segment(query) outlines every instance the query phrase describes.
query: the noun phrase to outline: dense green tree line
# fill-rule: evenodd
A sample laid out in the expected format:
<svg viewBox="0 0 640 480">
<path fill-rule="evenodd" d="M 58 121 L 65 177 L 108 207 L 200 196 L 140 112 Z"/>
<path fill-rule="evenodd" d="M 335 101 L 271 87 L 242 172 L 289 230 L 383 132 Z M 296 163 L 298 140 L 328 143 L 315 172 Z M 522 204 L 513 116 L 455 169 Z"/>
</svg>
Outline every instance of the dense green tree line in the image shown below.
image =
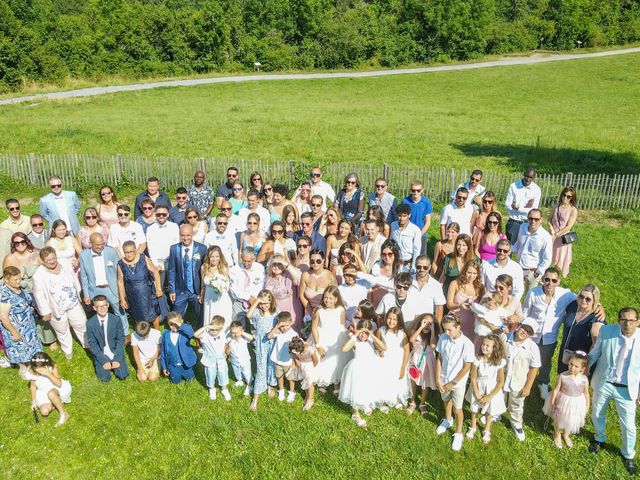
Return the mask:
<svg viewBox="0 0 640 480">
<path fill-rule="evenodd" d="M 636 0 L 133 0 L 0 0 L 0 92 L 19 88 L 24 81 L 57 82 L 69 77 L 95 79 L 114 74 L 134 78 L 152 75 L 177 75 L 215 71 L 237 71 L 249 69 L 258 61 L 264 70 L 353 68 L 362 65 L 390 66 L 444 59 L 468 59 L 483 55 L 537 49 L 568 49 L 578 46 L 603 46 L 640 41 L 640 2 Z"/>
</svg>

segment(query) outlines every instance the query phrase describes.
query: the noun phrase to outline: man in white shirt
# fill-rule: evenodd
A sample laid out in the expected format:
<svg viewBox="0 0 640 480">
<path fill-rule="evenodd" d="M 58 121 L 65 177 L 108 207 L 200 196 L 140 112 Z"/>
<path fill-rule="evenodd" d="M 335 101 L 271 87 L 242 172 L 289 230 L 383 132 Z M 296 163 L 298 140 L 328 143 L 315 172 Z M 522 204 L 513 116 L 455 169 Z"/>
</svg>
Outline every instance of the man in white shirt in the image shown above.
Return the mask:
<svg viewBox="0 0 640 480">
<path fill-rule="evenodd" d="M 375 180 L 375 191 L 369 195 L 369 207 L 374 206 L 378 206 L 382 209 L 385 221 L 390 225 L 395 219 L 395 210 L 398 203 L 396 197 L 388 192 L 388 183 L 386 179 L 382 177 L 380 177 Z"/>
<path fill-rule="evenodd" d="M 225 213 L 219 213 L 215 218 L 215 229 L 211 229 L 204 238 L 204 244 L 208 247 L 215 245 L 219 247 L 229 267 L 230 268 L 238 263 L 238 248 L 235 234 L 228 229 L 229 221 L 230 220 Z"/>
<path fill-rule="evenodd" d="M 55 220 L 60 219 L 64 221 L 70 231 L 75 234 L 79 231 L 80 227 L 77 217 L 80 207 L 80 203 L 76 193 L 72 191 L 63 190 L 63 183 L 59 176 L 52 176 L 48 179 L 51 192 L 41 198 L 39 204 L 39 214 L 51 225 Z"/>
<path fill-rule="evenodd" d="M 488 292 L 494 293 L 496 280 L 498 276 L 505 274 L 511 277 L 513 285 L 512 295 L 519 301 L 525 293 L 522 267 L 510 258 L 511 254 L 511 245 L 508 239 L 500 239 L 496 245 L 496 258 L 482 263 L 482 282 Z"/>
<path fill-rule="evenodd" d="M 167 262 L 170 252 L 170 247 L 180 241 L 179 226 L 175 223 L 168 220 L 169 212 L 165 205 L 156 205 L 155 212 L 156 222 L 147 227 L 146 238 L 149 257 L 153 264 L 158 268 L 161 281 L 161 289 L 164 289 L 167 269 Z"/>
<path fill-rule="evenodd" d="M 426 255 L 421 255 L 417 258 L 415 267 L 416 273 L 410 292 L 411 296 L 415 298 L 420 307 L 420 313 L 428 313 L 434 315 L 436 322 L 440 325 L 443 316 L 446 299 L 444 295 L 442 285 L 429 274 L 431 266 L 431 259 Z"/>
<path fill-rule="evenodd" d="M 236 243 L 238 243 L 239 232 L 243 232 L 246 228 L 246 219 L 244 224 L 242 224 L 238 215 L 233 215 L 233 207 L 229 201 L 223 201 L 220 209 L 220 213 L 226 215 L 228 219 L 228 224 L 226 230 L 228 232 L 236 237 Z M 215 221 L 216 217 L 209 217 L 209 230 L 215 230 Z"/>
<path fill-rule="evenodd" d="M 446 240 L 446 228 L 453 222 L 457 223 L 460 227 L 460 234 L 464 234 L 471 235 L 471 218 L 474 212 L 473 206 L 466 204 L 470 194 L 465 187 L 461 187 L 457 190 L 454 202 L 445 206 L 442 212 L 440 222 L 440 227 L 441 239 Z"/>
<path fill-rule="evenodd" d="M 539 207 L 541 198 L 541 191 L 538 185 L 534 183 L 536 176 L 536 172 L 534 168 L 528 168 L 525 172 L 523 178 L 511 184 L 508 190 L 505 202 L 506 211 L 509 216 L 505 229 L 507 237 L 514 246 L 517 241 L 520 227 L 526 220 L 528 214 L 531 209 Z"/>
<path fill-rule="evenodd" d="M 403 265 L 411 269 L 415 268 L 415 261 L 420 254 L 422 243 L 422 233 L 419 227 L 409 221 L 411 210 L 410 206 L 404 203 L 397 206 L 396 213 L 397 220 L 391 224 L 391 229 L 390 238 L 394 240 L 398 243 L 400 251 L 400 258 Z"/>
<path fill-rule="evenodd" d="M 241 226 L 241 231 L 246 230 L 247 218 L 250 213 L 256 213 L 260 218 L 260 222 L 259 227 L 263 232 L 268 233 L 270 229 L 270 214 L 267 209 L 259 205 L 258 200 L 259 195 L 257 191 L 251 189 L 247 195 L 247 207 L 241 209 L 238 213 L 239 222 Z"/>
<path fill-rule="evenodd" d="M 405 327 L 406 331 L 412 331 L 414 321 L 417 315 L 424 313 L 423 306 L 419 304 L 418 293 L 412 287 L 412 283 L 413 279 L 410 273 L 406 272 L 397 273 L 394 279 L 395 291 L 387 294 L 382 298 L 376 309 L 376 313 L 383 317 L 390 308 L 397 307 L 402 310 Z"/>
<path fill-rule="evenodd" d="M 477 169 L 472 171 L 468 182 L 464 182 L 458 185 L 458 187 L 451 193 L 451 200 L 454 201 L 457 192 L 459 188 L 463 187 L 467 189 L 469 193 L 466 203 L 467 205 L 479 208 L 482 206 L 481 203 L 483 197 L 486 192 L 486 188 L 479 183 L 482 181 L 483 173 L 481 170 Z"/>
<path fill-rule="evenodd" d="M 31 232 L 30 218 L 21 214 L 20 209 L 21 208 L 18 200 L 10 197 L 5 203 L 9 215 L 7 219 L 0 223 L 0 227 L 10 230 L 12 233 L 21 232 L 27 235 Z"/>
<path fill-rule="evenodd" d="M 263 266 L 255 261 L 256 257 L 254 249 L 249 247 L 242 250 L 241 255 L 240 263 L 231 268 L 229 274 L 231 281 L 231 288 L 229 292 L 233 301 L 233 320 L 242 322 L 245 327 L 247 326 L 246 312 L 258 296 L 259 293 L 263 288 L 265 280 L 265 270 Z"/>
<path fill-rule="evenodd" d="M 524 321 L 535 328 L 531 340 L 539 346 L 541 367 L 538 382 L 539 380 L 540 395 L 544 400 L 548 394 L 548 387 L 550 380 L 550 373 L 553 357 L 556 347 L 559 331 L 567 306 L 576 299 L 576 295 L 568 289 L 559 286 L 560 274 L 557 268 L 549 267 L 543 272 L 542 285 L 531 289 L 527 295 L 523 307 Z"/>
<path fill-rule="evenodd" d="M 45 228 L 44 218 L 38 214 L 33 214 L 30 218 L 30 223 L 31 231 L 27 236 L 34 246 L 34 247 L 38 249 L 42 249 L 49 237 L 49 230 Z"/>
<path fill-rule="evenodd" d="M 589 447 L 589 452 L 596 453 L 602 448 L 607 437 L 605 431 L 608 406 L 612 400 L 615 404 L 621 431 L 622 447 L 620 451 L 627 471 L 632 475 L 636 475 L 635 456 L 636 434 L 636 410 L 639 397 L 640 371 L 640 337 L 638 313 L 635 308 L 625 307 L 618 312 L 618 324 L 605 325 L 601 328 L 595 344 L 589 353 L 589 366 L 597 365 L 590 383 L 593 389 L 592 418 L 594 429 L 594 437 Z"/>
<path fill-rule="evenodd" d="M 323 206 L 322 211 L 325 212 L 327 208 L 326 203 L 326 199 L 330 200 L 332 204 L 335 202 L 335 192 L 331 185 L 327 183 L 322 180 L 322 170 L 318 167 L 314 167 L 311 171 L 311 183 L 312 195 L 320 195 L 323 200 Z"/>
<path fill-rule="evenodd" d="M 147 246 L 145 234 L 142 227 L 139 223 L 130 221 L 131 208 L 127 205 L 119 205 L 117 208 L 118 223 L 111 226 L 107 243 L 117 251 L 119 257 L 123 259 L 123 253 L 122 248 L 125 242 L 129 240 L 134 242 L 139 253 L 143 253 Z"/>
<path fill-rule="evenodd" d="M 513 248 L 514 253 L 518 256 L 518 261 L 523 271 L 525 293 L 532 287 L 537 285 L 538 280 L 547 267 L 551 264 L 553 240 L 551 236 L 542 226 L 542 215 L 540 209 L 531 209 L 527 218 L 528 222 L 521 225 L 517 241 Z"/>
<path fill-rule="evenodd" d="M 343 266 L 343 274 L 344 282 L 338 288 L 339 291 L 343 300 L 346 312 L 346 325 L 348 327 L 354 316 L 357 312 L 359 303 L 363 300 L 367 299 L 368 293 L 368 282 L 357 279 L 357 270 L 355 265 L 350 263 Z"/>
<path fill-rule="evenodd" d="M 366 268 L 366 273 L 370 273 L 373 266 L 380 258 L 382 245 L 386 239 L 384 236 L 379 233 L 379 228 L 375 220 L 370 219 L 365 222 L 365 236 L 361 237 L 360 241 L 361 243 L 361 257 Z"/>
</svg>

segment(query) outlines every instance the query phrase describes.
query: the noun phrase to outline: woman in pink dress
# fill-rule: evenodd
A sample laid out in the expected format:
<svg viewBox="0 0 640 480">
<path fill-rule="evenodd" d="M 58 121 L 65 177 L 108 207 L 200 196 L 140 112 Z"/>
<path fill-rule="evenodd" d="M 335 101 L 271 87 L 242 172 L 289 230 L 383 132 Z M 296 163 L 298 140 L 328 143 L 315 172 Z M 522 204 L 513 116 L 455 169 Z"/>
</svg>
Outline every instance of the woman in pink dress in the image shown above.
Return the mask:
<svg viewBox="0 0 640 480">
<path fill-rule="evenodd" d="M 480 257 L 481 260 L 486 261 L 496 259 L 496 248 L 498 241 L 507 237 L 502 231 L 502 218 L 500 213 L 496 211 L 497 212 L 491 212 L 486 218 L 484 229 L 475 239 L 475 247 L 476 255 Z"/>
<path fill-rule="evenodd" d="M 96 208 L 90 207 L 85 210 L 83 215 L 84 221 L 76 236 L 82 247 L 83 248 L 90 248 L 91 244 L 89 239 L 92 233 L 100 233 L 102 236 L 105 243 L 107 242 L 109 233 L 108 226 L 102 223 Z"/>
<path fill-rule="evenodd" d="M 550 232 L 553 238 L 552 255 L 552 260 L 562 272 L 564 278 L 568 275 L 570 265 L 572 261 L 572 244 L 563 244 L 561 236 L 571 231 L 576 221 L 578 212 L 576 205 L 576 192 L 574 188 L 569 186 L 564 188 L 560 196 L 560 201 L 552 210 L 549 219 Z"/>
<path fill-rule="evenodd" d="M 480 210 L 474 212 L 471 219 L 472 231 L 472 240 L 474 245 L 477 245 L 480 236 L 484 231 L 487 218 L 490 213 L 497 211 L 497 203 L 495 193 L 491 191 L 487 191 L 482 198 L 482 206 Z"/>
<path fill-rule="evenodd" d="M 118 223 L 117 207 L 122 203 L 118 201 L 115 193 L 111 187 L 106 185 L 101 187 L 100 192 L 100 201 L 96 208 L 97 213 L 100 218 L 101 223 L 110 226 Z"/>
<path fill-rule="evenodd" d="M 450 283 L 447 295 L 447 307 L 450 312 L 459 316 L 461 320 L 462 333 L 473 342 L 475 339 L 474 327 L 475 325 L 475 319 L 474 314 L 470 307 L 474 302 L 478 302 L 484 294 L 485 288 L 481 283 L 480 270 L 480 264 L 475 260 L 469 260 L 464 264 L 459 277 L 455 279 Z"/>
<path fill-rule="evenodd" d="M 290 313 L 292 317 L 293 323 L 292 327 L 296 332 L 300 333 L 302 325 L 302 320 L 304 315 L 302 305 L 299 298 L 298 287 L 300 281 L 301 273 L 299 269 L 290 264 L 286 257 L 280 254 L 274 254 L 270 260 L 267 267 L 267 273 L 265 285 L 265 289 L 270 290 L 275 299 L 278 310 L 282 312 L 286 311 Z"/>
</svg>

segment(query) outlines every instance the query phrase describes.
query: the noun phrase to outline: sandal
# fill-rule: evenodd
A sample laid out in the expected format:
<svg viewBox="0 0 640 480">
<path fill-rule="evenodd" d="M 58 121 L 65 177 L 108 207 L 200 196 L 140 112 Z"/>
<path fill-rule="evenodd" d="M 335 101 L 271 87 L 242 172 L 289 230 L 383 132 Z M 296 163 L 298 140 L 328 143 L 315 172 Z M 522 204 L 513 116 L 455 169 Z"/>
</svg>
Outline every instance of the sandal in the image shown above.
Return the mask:
<svg viewBox="0 0 640 480">
<path fill-rule="evenodd" d="M 406 410 L 407 415 L 412 415 L 414 412 L 416 408 L 416 406 L 415 402 L 410 402 L 407 409 Z"/>
<path fill-rule="evenodd" d="M 354 420 L 359 427 L 366 427 L 366 421 L 356 414 L 353 414 L 351 418 Z"/>
<path fill-rule="evenodd" d="M 483 432 L 482 441 L 484 444 L 488 444 L 490 442 L 491 438 L 491 432 L 487 430 L 486 430 Z"/>
<path fill-rule="evenodd" d="M 472 428 L 470 427 L 467 432 L 466 434 L 466 438 L 471 441 L 474 437 L 476 432 L 476 428 Z"/>
<path fill-rule="evenodd" d="M 555 436 L 553 442 L 555 446 L 559 449 L 561 449 L 563 446 L 562 441 L 560 436 L 557 436 L 556 438 Z"/>
<path fill-rule="evenodd" d="M 568 435 L 565 435 L 562 437 L 565 443 L 568 448 L 573 448 L 573 443 L 571 439 Z"/>
<path fill-rule="evenodd" d="M 426 416 L 427 414 L 427 405 L 423 403 L 424 404 L 420 404 L 419 407 L 418 407 L 421 414 L 421 415 Z"/>
<path fill-rule="evenodd" d="M 249 410 L 252 411 L 256 411 L 257 409 L 257 400 L 253 400 L 250 405 Z"/>
<path fill-rule="evenodd" d="M 387 405 L 383 405 L 379 407 L 380 412 L 385 413 L 383 414 L 388 414 L 389 410 L 389 407 Z"/>
</svg>

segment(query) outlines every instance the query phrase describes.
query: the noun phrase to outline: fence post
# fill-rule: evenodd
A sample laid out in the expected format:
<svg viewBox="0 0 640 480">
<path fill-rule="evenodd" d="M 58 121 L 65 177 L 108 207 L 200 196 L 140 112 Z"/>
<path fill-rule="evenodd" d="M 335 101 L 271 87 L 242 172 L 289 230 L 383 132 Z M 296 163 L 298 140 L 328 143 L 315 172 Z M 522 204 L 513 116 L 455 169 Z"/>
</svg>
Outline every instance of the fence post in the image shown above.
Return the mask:
<svg viewBox="0 0 640 480">
<path fill-rule="evenodd" d="M 388 183 L 389 179 L 389 168 L 388 164 L 384 163 L 383 166 L 383 172 L 382 176 Z"/>
<path fill-rule="evenodd" d="M 294 161 L 291 160 L 287 163 L 289 163 L 289 179 L 288 186 L 289 190 L 293 185 L 295 188 L 295 165 Z"/>
<path fill-rule="evenodd" d="M 206 176 L 206 162 L 204 157 L 200 157 L 199 162 L 200 160 L 200 170 L 202 170 L 205 174 Z"/>
<path fill-rule="evenodd" d="M 35 159 L 35 154 L 30 152 L 29 157 L 30 175 L 32 184 L 36 184 L 37 178 L 36 164 Z"/>
<path fill-rule="evenodd" d="M 565 186 L 573 186 L 573 175 L 575 175 L 571 172 L 567 172 L 566 177 L 566 182 Z"/>
<path fill-rule="evenodd" d="M 123 171 L 123 167 L 122 154 L 118 152 L 117 157 L 117 168 L 118 178 L 118 182 L 122 181 Z"/>
</svg>

